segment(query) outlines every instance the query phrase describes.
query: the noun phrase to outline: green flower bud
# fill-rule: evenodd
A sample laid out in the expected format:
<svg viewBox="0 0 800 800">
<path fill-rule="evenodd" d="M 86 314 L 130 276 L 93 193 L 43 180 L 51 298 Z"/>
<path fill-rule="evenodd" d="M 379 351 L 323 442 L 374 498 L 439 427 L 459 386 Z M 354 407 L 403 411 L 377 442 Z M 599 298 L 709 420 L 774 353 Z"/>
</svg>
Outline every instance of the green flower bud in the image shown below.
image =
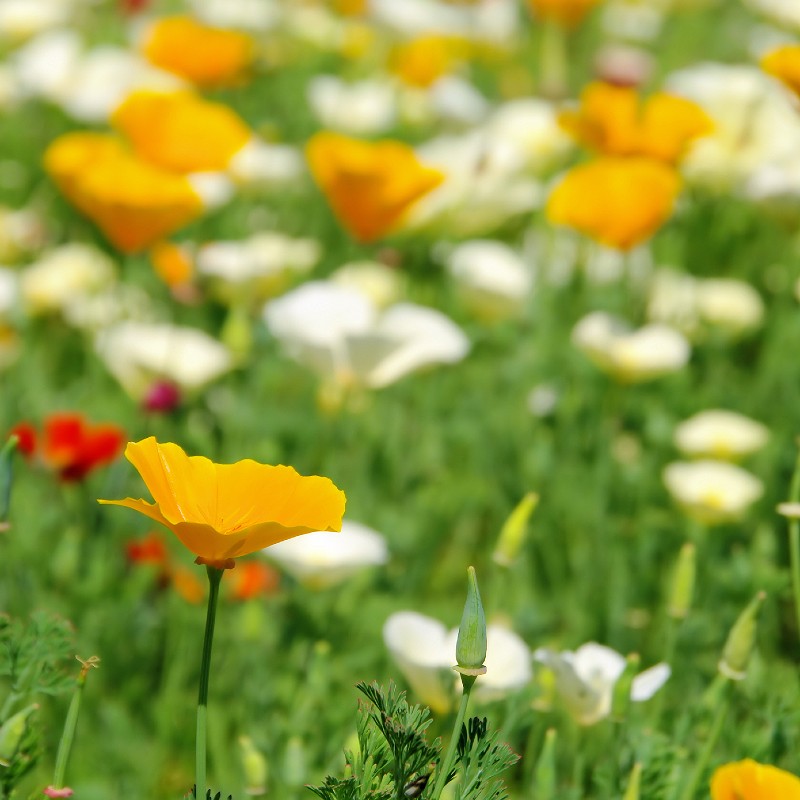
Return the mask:
<svg viewBox="0 0 800 800">
<path fill-rule="evenodd" d="M 245 777 L 245 790 L 248 795 L 255 796 L 260 796 L 266 793 L 268 771 L 266 758 L 256 747 L 251 738 L 247 736 L 240 736 L 239 740 L 241 760 Z"/>
<path fill-rule="evenodd" d="M 556 794 L 556 760 L 555 747 L 557 732 L 552 728 L 546 731 L 544 743 L 535 767 L 534 778 L 534 789 L 533 796 L 539 800 L 555 800 Z"/>
<path fill-rule="evenodd" d="M 696 572 L 696 549 L 694 544 L 686 542 L 681 549 L 673 577 L 668 607 L 668 615 L 674 619 L 683 619 L 687 616 L 692 604 Z"/>
<path fill-rule="evenodd" d="M 639 800 L 640 796 L 641 775 L 642 767 L 641 763 L 637 762 L 633 767 L 630 776 L 629 781 L 623 800 Z"/>
<path fill-rule="evenodd" d="M 283 779 L 286 785 L 292 787 L 300 787 L 308 781 L 308 774 L 306 750 L 300 737 L 296 735 L 289 738 L 287 743 L 283 761 Z"/>
<path fill-rule="evenodd" d="M 28 723 L 28 718 L 39 708 L 39 704 L 32 704 L 13 715 L 0 726 L 0 766 L 8 767 L 16 755 L 22 739 L 26 732 Z"/>
<path fill-rule="evenodd" d="M 0 451 L 0 532 L 9 528 L 8 518 L 10 507 L 12 486 L 13 484 L 13 458 L 19 442 L 19 438 L 13 434 L 7 441 Z"/>
<path fill-rule="evenodd" d="M 758 593 L 741 614 L 731 629 L 726 642 L 718 668 L 721 674 L 728 679 L 739 681 L 745 679 L 747 666 L 754 647 L 757 628 L 757 620 L 760 609 L 766 597 L 766 593 L 762 591 Z"/>
<path fill-rule="evenodd" d="M 528 492 L 513 510 L 502 527 L 492 558 L 498 564 L 504 567 L 509 567 L 514 563 L 525 540 L 529 518 L 538 505 L 539 497 L 536 493 Z"/>
<path fill-rule="evenodd" d="M 471 565 L 468 569 L 468 588 L 467 597 L 458 633 L 456 648 L 457 671 L 464 675 L 473 677 L 485 673 L 486 669 L 484 665 L 487 649 L 487 637 L 485 616 L 479 592 L 475 570 Z"/>
</svg>

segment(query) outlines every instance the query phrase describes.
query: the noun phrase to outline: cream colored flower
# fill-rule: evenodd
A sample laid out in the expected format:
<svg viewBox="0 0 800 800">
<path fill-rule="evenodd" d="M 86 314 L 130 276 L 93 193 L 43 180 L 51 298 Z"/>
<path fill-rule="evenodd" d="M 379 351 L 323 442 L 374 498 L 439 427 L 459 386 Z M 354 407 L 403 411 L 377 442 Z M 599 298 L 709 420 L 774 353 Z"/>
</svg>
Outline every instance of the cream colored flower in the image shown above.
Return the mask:
<svg viewBox="0 0 800 800">
<path fill-rule="evenodd" d="M 310 282 L 267 304 L 263 313 L 269 330 L 283 345 L 288 354 L 315 371 L 328 383 L 346 388 L 352 386 L 382 388 L 419 369 L 436 364 L 453 363 L 463 360 L 469 349 L 469 343 L 461 329 L 439 311 L 409 303 L 399 303 L 381 312 L 368 297 L 357 290 L 327 281 Z"/>
<path fill-rule="evenodd" d="M 233 357 L 226 347 L 200 330 L 163 323 L 149 323 L 126 321 L 100 332 L 96 340 L 96 351 L 110 372 L 134 399 L 142 400 L 156 382 L 166 381 L 186 391 L 198 390 L 233 368 Z"/>
<path fill-rule="evenodd" d="M 260 188 L 277 191 L 297 185 L 298 181 L 306 172 L 305 161 L 299 149 L 290 145 L 265 142 L 254 136 L 250 141 L 235 154 L 229 163 L 228 172 L 235 181 L 245 185 L 256 185 Z"/>
<path fill-rule="evenodd" d="M 593 312 L 579 321 L 573 330 L 572 341 L 580 349 L 599 367 L 623 382 L 630 383 L 645 381 L 679 370 L 689 361 L 690 348 L 686 339 L 677 331 L 665 325 L 651 324 L 637 330 L 630 329 L 625 322 L 604 312 Z"/>
<path fill-rule="evenodd" d="M 739 413 L 718 409 L 702 411 L 683 422 L 675 428 L 674 439 L 676 447 L 685 455 L 696 458 L 701 457 L 723 460 L 737 460 L 762 448 L 768 442 L 769 432 L 767 427 Z"/>
<path fill-rule="evenodd" d="M 368 261 L 359 261 L 345 264 L 340 267 L 329 276 L 330 280 L 337 285 L 351 288 L 367 296 L 377 308 L 383 309 L 399 301 L 405 290 L 405 275 L 400 271 L 380 262 Z"/>
<path fill-rule="evenodd" d="M 7 267 L 0 267 L 0 320 L 6 317 L 17 307 L 19 291 L 19 279 L 16 271 Z"/>
<path fill-rule="evenodd" d="M 754 10 L 765 15 L 780 24 L 786 25 L 800 30 L 800 5 L 794 0 L 746 0 L 747 5 L 751 6 Z"/>
<path fill-rule="evenodd" d="M 702 460 L 693 462 L 675 462 L 668 465 L 663 472 L 663 480 L 669 492 L 687 514 L 706 524 L 715 524 L 738 520 L 746 513 L 750 505 L 759 499 L 763 493 L 763 483 L 749 472 L 735 465 L 715 460 Z"/>
<path fill-rule="evenodd" d="M 26 208 L 16 210 L 0 205 L 0 263 L 9 263 L 17 261 L 22 256 L 41 247 L 46 238 L 44 221 L 37 212 Z"/>
<path fill-rule="evenodd" d="M 384 624 L 383 637 L 388 650 L 418 699 L 438 713 L 445 713 L 451 709 L 455 701 L 460 683 L 452 670 L 454 663 L 458 630 L 449 631 L 440 621 L 412 611 L 400 611 L 391 615 Z M 490 701 L 500 699 L 528 684 L 532 676 L 530 650 L 516 634 L 503 626 L 490 624 L 487 629 L 487 653 L 485 663 L 488 671 L 477 680 L 472 695 L 477 700 Z"/>
<path fill-rule="evenodd" d="M 22 272 L 20 282 L 21 298 L 28 311 L 33 314 L 60 312 L 68 305 L 83 297 L 96 294 L 110 287 L 116 280 L 114 262 L 102 251 L 90 245 L 75 243 L 61 246 L 52 250 Z"/>
<path fill-rule="evenodd" d="M 352 83 L 348 83 L 333 75 L 317 75 L 312 79 L 307 88 L 308 101 L 312 111 L 324 128 L 358 136 L 363 136 L 382 133 L 390 129 L 394 125 L 397 112 L 397 99 L 395 87 L 387 80 L 373 79 Z"/>
<path fill-rule="evenodd" d="M 1 0 L 0 5 L 0 40 L 15 43 L 28 39 L 44 31 L 69 23 L 71 16 L 74 12 L 73 3 L 66 0 Z"/>
<path fill-rule="evenodd" d="M 479 318 L 489 322 L 516 317 L 522 314 L 528 302 L 533 284 L 533 271 L 511 247 L 494 240 L 471 240 L 458 245 L 447 256 L 447 267 L 456 284 L 462 302 Z"/>
<path fill-rule="evenodd" d="M 364 569 L 385 564 L 390 556 L 383 536 L 371 528 L 356 522 L 343 520 L 341 532 L 317 531 L 276 544 L 263 551 L 265 556 L 277 563 L 304 585 L 312 589 L 326 589 L 340 584 Z"/>
<path fill-rule="evenodd" d="M 764 313 L 764 304 L 759 293 L 748 283 L 734 279 L 713 278 L 701 280 L 698 287 L 697 300 L 698 313 L 702 321 L 708 325 L 737 336 L 757 328 L 762 324 Z"/>
<path fill-rule="evenodd" d="M 582 725 L 591 725 L 606 717 L 611 711 L 614 688 L 626 668 L 626 659 L 610 647 L 591 642 L 583 645 L 575 651 L 556 652 L 546 648 L 540 648 L 534 652 L 534 659 L 549 668 L 554 673 L 556 690 L 570 714 Z M 634 677 L 631 687 L 631 701 L 638 702 L 649 700 L 671 676 L 671 668 L 666 663 L 660 663 L 640 673 Z"/>
</svg>

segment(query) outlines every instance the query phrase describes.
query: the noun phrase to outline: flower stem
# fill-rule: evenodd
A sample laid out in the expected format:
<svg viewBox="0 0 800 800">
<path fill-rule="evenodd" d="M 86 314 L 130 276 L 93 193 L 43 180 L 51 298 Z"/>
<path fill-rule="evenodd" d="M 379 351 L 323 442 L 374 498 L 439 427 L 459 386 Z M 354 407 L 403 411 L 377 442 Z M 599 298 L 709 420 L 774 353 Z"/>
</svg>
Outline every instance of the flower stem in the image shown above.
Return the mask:
<svg viewBox="0 0 800 800">
<path fill-rule="evenodd" d="M 440 765 L 434 790 L 431 796 L 431 800 L 438 800 L 446 784 L 448 776 L 451 770 L 468 705 L 471 691 L 477 677 L 461 674 L 463 691 L 453 730 L 446 754 Z"/>
<path fill-rule="evenodd" d="M 789 520 L 789 539 L 791 574 L 795 608 L 798 630 L 800 632 L 800 521 L 793 515 Z M 800 452 L 798 456 L 790 487 L 790 502 L 797 503 L 800 499 Z"/>
<path fill-rule="evenodd" d="M 198 697 L 196 740 L 196 786 L 195 797 L 205 800 L 207 792 L 206 765 L 207 757 L 207 711 L 209 679 L 211 655 L 220 583 L 224 570 L 208 565 L 206 566 L 210 589 L 208 603 L 202 655 Z"/>
</svg>

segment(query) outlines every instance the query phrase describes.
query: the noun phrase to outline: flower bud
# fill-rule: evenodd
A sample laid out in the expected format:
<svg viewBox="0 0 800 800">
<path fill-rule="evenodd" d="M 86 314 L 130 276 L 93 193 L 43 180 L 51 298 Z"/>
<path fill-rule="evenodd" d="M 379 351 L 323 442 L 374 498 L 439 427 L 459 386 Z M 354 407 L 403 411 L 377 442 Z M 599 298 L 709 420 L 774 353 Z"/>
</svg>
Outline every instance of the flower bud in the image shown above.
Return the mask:
<svg viewBox="0 0 800 800">
<path fill-rule="evenodd" d="M 668 615 L 674 619 L 684 619 L 688 614 L 692 603 L 696 573 L 696 549 L 694 544 L 686 542 L 681 549 L 673 576 L 668 606 Z"/>
<path fill-rule="evenodd" d="M 495 562 L 504 567 L 510 567 L 516 560 L 520 550 L 525 541 L 528 521 L 539 502 L 539 495 L 529 491 L 513 510 L 503 525 L 492 557 Z"/>
<path fill-rule="evenodd" d="M 534 778 L 534 789 L 533 796 L 540 800 L 553 800 L 556 796 L 556 760 L 555 747 L 557 732 L 552 728 L 546 731 L 544 743 L 535 767 Z"/>
<path fill-rule="evenodd" d="M 290 738 L 287 743 L 283 763 L 283 779 L 286 785 L 292 787 L 300 787 L 308 781 L 307 757 L 306 750 L 300 737 L 295 735 Z"/>
<path fill-rule="evenodd" d="M 17 753 L 28 726 L 28 718 L 39 708 L 39 704 L 32 704 L 13 715 L 0 726 L 0 766 L 8 767 Z"/>
<path fill-rule="evenodd" d="M 13 481 L 13 457 L 19 443 L 19 438 L 15 435 L 11 435 L 8 439 L 0 451 L 0 532 L 9 529 L 8 519 Z"/>
<path fill-rule="evenodd" d="M 258 750 L 250 737 L 244 735 L 239 737 L 240 752 L 245 778 L 246 793 L 251 796 L 260 796 L 266 794 L 267 776 L 267 762 L 263 754 Z"/>
<path fill-rule="evenodd" d="M 487 636 L 485 615 L 480 596 L 474 567 L 470 566 L 468 570 L 468 593 L 459 629 L 456 646 L 456 657 L 457 665 L 456 670 L 464 676 L 470 676 L 475 677 L 486 672 L 484 664 L 487 650 Z"/>
<path fill-rule="evenodd" d="M 758 593 L 737 619 L 729 633 L 718 668 L 720 673 L 726 678 L 739 681 L 744 679 L 746 675 L 746 670 L 755 642 L 758 614 L 767 594 L 763 591 Z"/>
<path fill-rule="evenodd" d="M 628 784 L 623 800 L 639 800 L 640 796 L 641 775 L 642 767 L 641 763 L 637 762 L 633 765 Z"/>
</svg>

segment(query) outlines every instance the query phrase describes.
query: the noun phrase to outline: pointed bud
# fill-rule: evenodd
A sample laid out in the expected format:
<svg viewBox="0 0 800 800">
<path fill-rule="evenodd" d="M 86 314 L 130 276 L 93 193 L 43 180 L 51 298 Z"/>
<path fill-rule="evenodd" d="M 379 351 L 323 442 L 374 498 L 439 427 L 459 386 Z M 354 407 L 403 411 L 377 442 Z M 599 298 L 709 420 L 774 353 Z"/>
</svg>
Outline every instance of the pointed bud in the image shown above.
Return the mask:
<svg viewBox="0 0 800 800">
<path fill-rule="evenodd" d="M 612 716 L 615 721 L 624 721 L 627 715 L 631 700 L 631 692 L 633 681 L 639 670 L 641 659 L 638 653 L 632 653 L 627 656 L 625 669 L 620 677 L 614 686 L 612 698 Z"/>
<path fill-rule="evenodd" d="M 252 322 L 246 310 L 235 305 L 230 310 L 222 328 L 220 339 L 230 350 L 239 362 L 245 361 L 253 349 L 253 339 Z"/>
<path fill-rule="evenodd" d="M 32 704 L 13 715 L 0 726 L 0 766 L 8 767 L 17 753 L 23 738 L 27 730 L 29 717 L 39 708 L 39 704 Z"/>
<path fill-rule="evenodd" d="M 508 568 L 515 562 L 525 541 L 526 537 L 528 522 L 539 501 L 538 493 L 528 492 L 513 510 L 502 527 L 492 558 L 497 564 Z"/>
<path fill-rule="evenodd" d="M 555 800 L 556 794 L 556 760 L 555 747 L 557 732 L 552 728 L 546 731 L 544 743 L 535 767 L 533 796 L 539 800 Z"/>
<path fill-rule="evenodd" d="M 260 796 L 266 794 L 267 778 L 267 761 L 263 754 L 258 750 L 250 737 L 244 735 L 239 737 L 240 753 L 245 779 L 245 792 L 251 796 Z"/>
<path fill-rule="evenodd" d="M 287 743 L 284 755 L 283 768 L 283 779 L 286 785 L 292 787 L 300 787 L 308 781 L 308 774 L 306 750 L 300 737 L 295 735 L 290 738 Z"/>
<path fill-rule="evenodd" d="M 687 543 L 681 548 L 673 576 L 671 589 L 669 598 L 668 611 L 669 616 L 674 619 L 684 619 L 688 614 L 692 604 L 696 574 L 696 546 L 692 543 Z"/>
<path fill-rule="evenodd" d="M 767 595 L 763 591 L 758 593 L 741 614 L 734 624 L 728 636 L 718 668 L 721 674 L 728 679 L 739 681 L 745 679 L 747 666 L 755 644 L 758 614 Z"/>
<path fill-rule="evenodd" d="M 626 791 L 623 800 L 639 800 L 640 796 L 641 775 L 642 767 L 641 763 L 637 762 L 633 766 Z"/>
<path fill-rule="evenodd" d="M 474 567 L 470 566 L 468 570 L 468 589 L 467 596 L 457 638 L 456 651 L 457 670 L 463 675 L 475 677 L 486 672 L 484 664 L 487 650 L 487 636 L 485 615 L 480 596 Z"/>
<path fill-rule="evenodd" d="M 9 526 L 8 518 L 9 514 L 13 481 L 13 458 L 19 442 L 19 437 L 15 435 L 11 435 L 6 442 L 0 451 L 0 531 L 8 530 Z"/>
</svg>

